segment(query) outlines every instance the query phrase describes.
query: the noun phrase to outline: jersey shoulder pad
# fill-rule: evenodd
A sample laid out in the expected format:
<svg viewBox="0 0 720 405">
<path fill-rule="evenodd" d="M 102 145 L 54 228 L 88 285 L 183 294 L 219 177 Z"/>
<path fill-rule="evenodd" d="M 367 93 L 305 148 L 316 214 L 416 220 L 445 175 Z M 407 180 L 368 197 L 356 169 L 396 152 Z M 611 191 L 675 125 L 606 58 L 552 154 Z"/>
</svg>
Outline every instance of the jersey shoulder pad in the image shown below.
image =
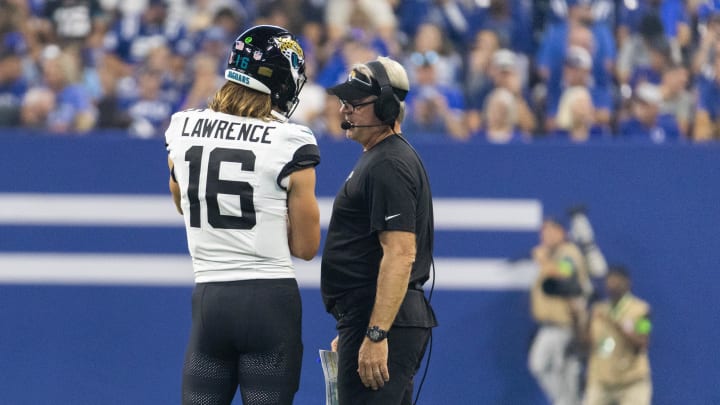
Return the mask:
<svg viewBox="0 0 720 405">
<path fill-rule="evenodd" d="M 290 141 L 294 141 L 299 144 L 312 144 L 317 145 L 317 141 L 312 130 L 308 127 L 300 124 L 292 123 L 287 123 L 287 129 L 286 133 Z"/>
<path fill-rule="evenodd" d="M 308 127 L 296 124 L 286 124 L 284 133 L 286 137 L 284 141 L 288 150 L 292 155 L 289 160 L 281 170 L 277 177 L 276 182 L 281 188 L 286 189 L 286 185 L 285 178 L 295 171 L 316 166 L 320 163 L 320 152 L 314 135 Z"/>
</svg>

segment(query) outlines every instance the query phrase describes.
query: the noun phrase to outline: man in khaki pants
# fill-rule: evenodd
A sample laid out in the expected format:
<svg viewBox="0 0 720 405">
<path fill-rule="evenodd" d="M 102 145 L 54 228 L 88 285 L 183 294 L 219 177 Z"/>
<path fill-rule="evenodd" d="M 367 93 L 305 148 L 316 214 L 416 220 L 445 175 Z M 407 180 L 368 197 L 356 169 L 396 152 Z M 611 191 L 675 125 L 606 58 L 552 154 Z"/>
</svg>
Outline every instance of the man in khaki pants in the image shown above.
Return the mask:
<svg viewBox="0 0 720 405">
<path fill-rule="evenodd" d="M 554 405 L 578 405 L 580 401 L 580 384 L 581 362 L 578 351 L 573 350 L 573 344 L 577 342 L 577 325 L 586 325 L 586 298 L 591 288 L 585 259 L 577 246 L 566 239 L 565 227 L 558 218 L 545 218 L 540 233 L 540 244 L 533 249 L 533 258 L 538 267 L 539 273 L 531 292 L 531 307 L 533 318 L 540 325 L 529 353 L 529 369 L 550 402 Z"/>
<path fill-rule="evenodd" d="M 651 405 L 652 387 L 647 349 L 651 325 L 649 317 L 650 307 L 646 302 L 634 296 L 630 291 L 631 281 L 627 271 L 623 266 L 611 267 L 606 278 L 606 287 L 608 298 L 593 305 L 589 328 L 585 337 L 590 346 L 590 354 L 587 377 L 587 384 L 584 405 Z"/>
</svg>

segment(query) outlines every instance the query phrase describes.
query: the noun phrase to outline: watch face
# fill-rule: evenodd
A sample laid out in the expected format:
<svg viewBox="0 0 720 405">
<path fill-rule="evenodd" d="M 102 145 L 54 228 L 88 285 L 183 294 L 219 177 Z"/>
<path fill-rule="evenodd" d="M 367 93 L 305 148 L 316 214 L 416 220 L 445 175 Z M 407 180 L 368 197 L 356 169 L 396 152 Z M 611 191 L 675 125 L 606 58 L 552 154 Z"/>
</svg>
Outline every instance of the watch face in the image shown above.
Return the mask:
<svg viewBox="0 0 720 405">
<path fill-rule="evenodd" d="M 382 340 L 386 337 L 387 332 L 383 330 L 376 326 L 373 327 L 368 329 L 366 333 L 367 337 L 372 341 L 374 342 L 378 342 Z"/>
</svg>

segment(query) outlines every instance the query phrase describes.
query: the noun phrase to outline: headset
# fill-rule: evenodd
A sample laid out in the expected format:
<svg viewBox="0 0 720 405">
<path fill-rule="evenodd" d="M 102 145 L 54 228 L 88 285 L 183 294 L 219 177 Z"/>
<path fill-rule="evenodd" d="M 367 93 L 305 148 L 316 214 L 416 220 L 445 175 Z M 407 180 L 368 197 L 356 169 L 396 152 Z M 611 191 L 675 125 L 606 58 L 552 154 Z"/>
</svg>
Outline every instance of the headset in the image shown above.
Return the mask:
<svg viewBox="0 0 720 405">
<path fill-rule="evenodd" d="M 371 61 L 365 65 L 370 69 L 380 88 L 380 93 L 374 104 L 374 114 L 386 125 L 392 125 L 399 115 L 401 102 L 395 93 L 392 87 L 386 70 L 382 63 L 378 61 Z"/>
</svg>

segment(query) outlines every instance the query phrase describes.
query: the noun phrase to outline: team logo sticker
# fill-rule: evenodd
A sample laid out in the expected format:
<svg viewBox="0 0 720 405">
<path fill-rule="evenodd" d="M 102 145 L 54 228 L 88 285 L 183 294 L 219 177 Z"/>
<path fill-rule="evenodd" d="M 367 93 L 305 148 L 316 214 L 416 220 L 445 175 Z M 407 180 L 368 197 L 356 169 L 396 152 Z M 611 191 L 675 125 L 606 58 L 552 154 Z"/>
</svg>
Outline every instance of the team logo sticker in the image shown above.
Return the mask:
<svg viewBox="0 0 720 405">
<path fill-rule="evenodd" d="M 298 42 L 291 38 L 285 37 L 277 38 L 277 44 L 281 52 L 291 63 L 293 68 L 298 68 L 303 60 L 304 56 L 303 51 Z"/>
</svg>

